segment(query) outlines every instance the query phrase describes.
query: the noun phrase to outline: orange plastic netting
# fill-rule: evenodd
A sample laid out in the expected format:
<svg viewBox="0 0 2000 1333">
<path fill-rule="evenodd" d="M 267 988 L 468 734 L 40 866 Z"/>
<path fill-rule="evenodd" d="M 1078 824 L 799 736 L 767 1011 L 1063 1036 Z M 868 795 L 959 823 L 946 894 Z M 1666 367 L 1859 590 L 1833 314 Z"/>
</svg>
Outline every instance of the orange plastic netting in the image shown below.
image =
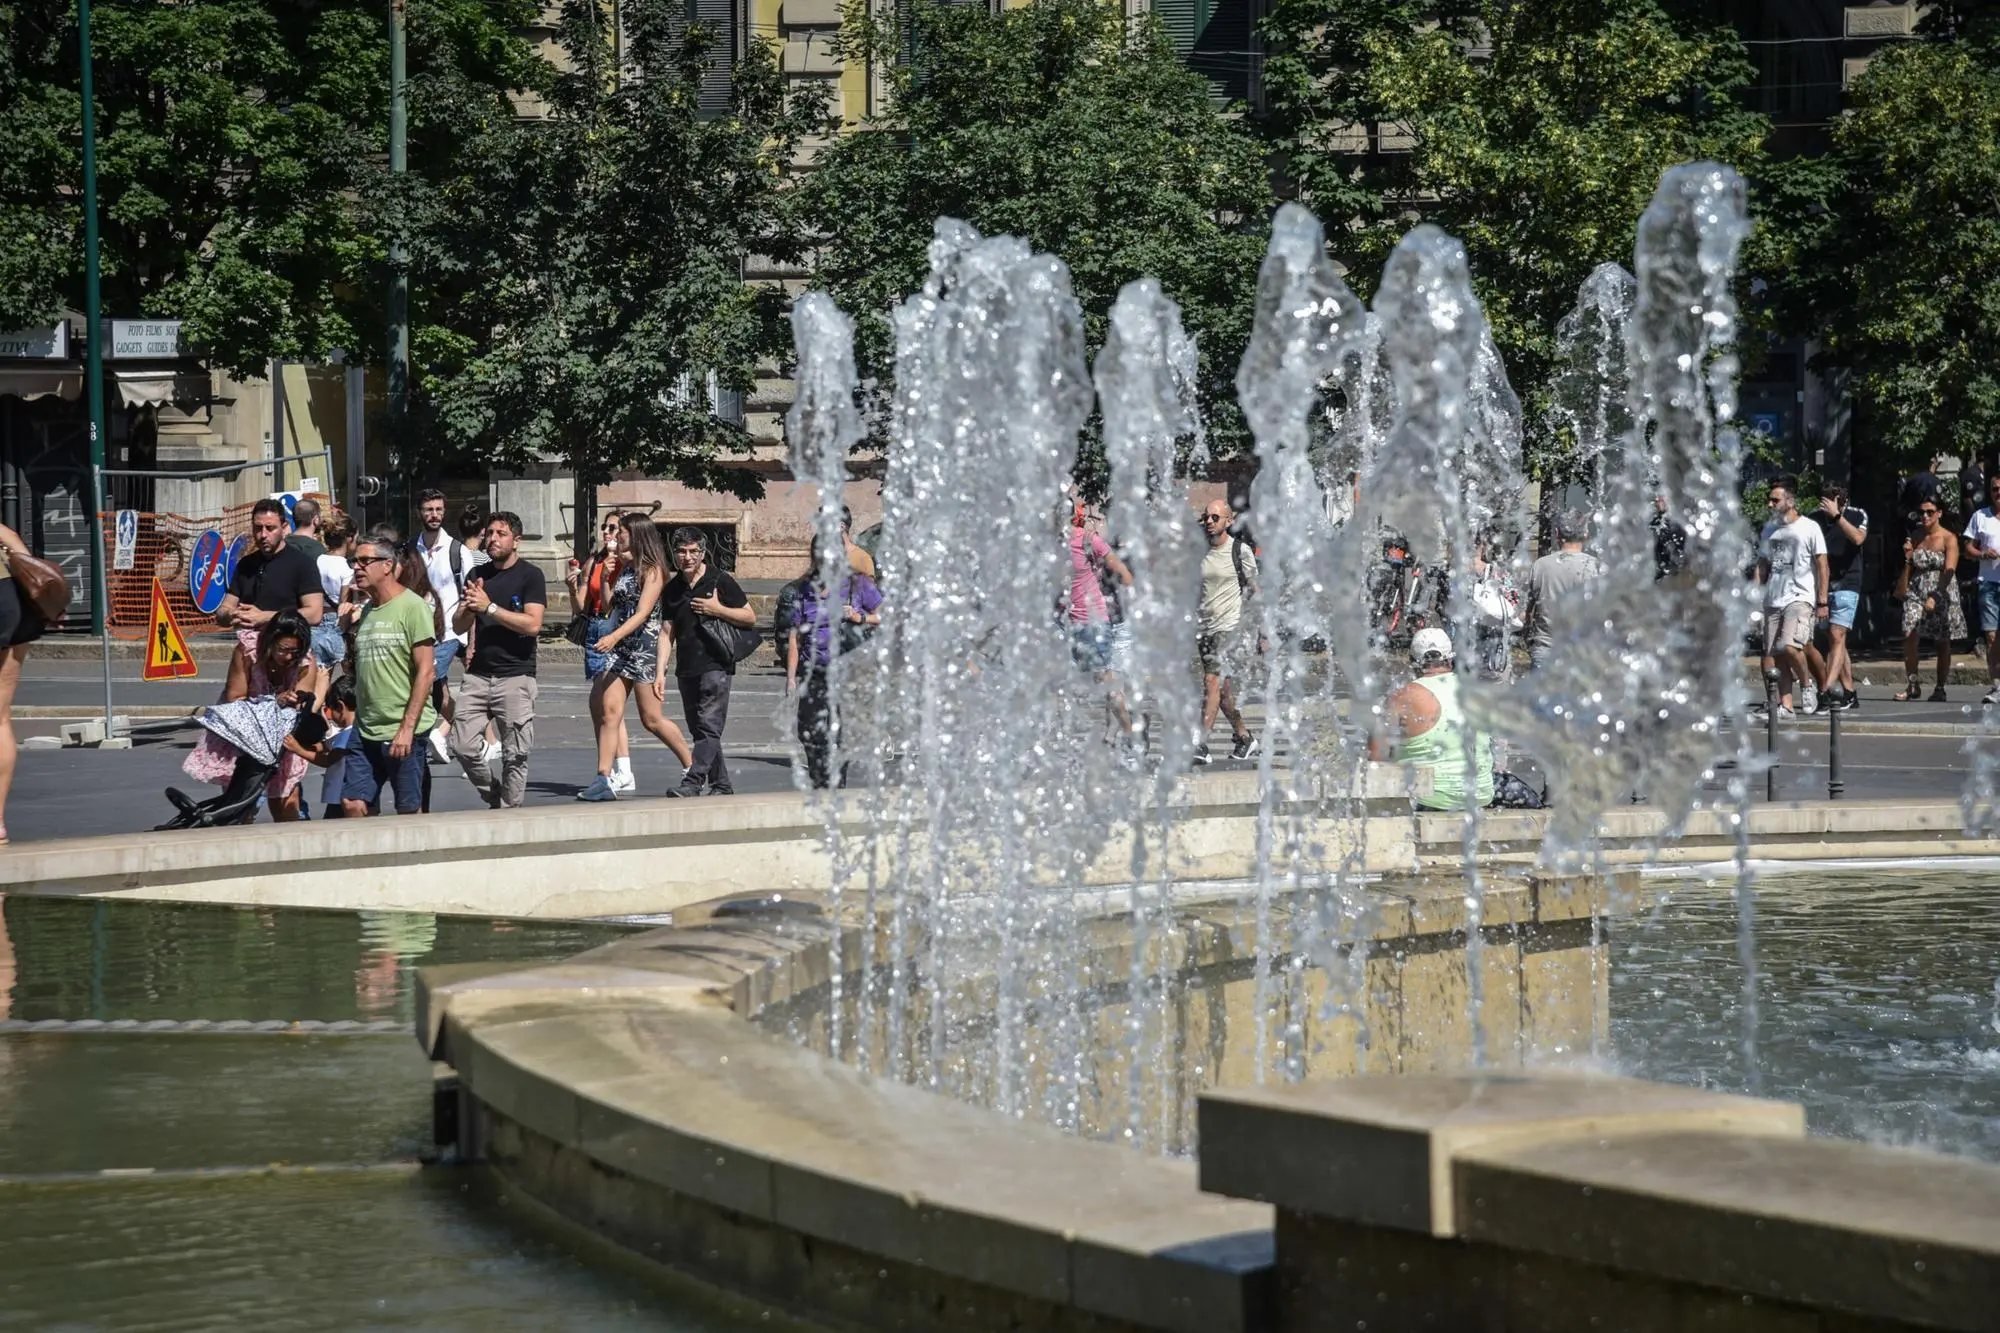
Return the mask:
<svg viewBox="0 0 2000 1333">
<path fill-rule="evenodd" d="M 213 530 L 221 534 L 224 546 L 249 534 L 252 505 L 246 502 L 203 517 L 139 511 L 133 569 L 120 571 L 112 567 L 116 549 L 115 513 L 102 516 L 109 597 L 108 633 L 121 639 L 144 639 L 150 622 L 152 580 L 157 577 L 164 588 L 172 614 L 182 632 L 189 635 L 225 635 L 232 632 L 217 626 L 213 614 L 197 610 L 190 587 L 190 575 L 196 547 L 205 532 Z M 310 497 L 325 505 L 329 502 L 322 493 Z"/>
</svg>

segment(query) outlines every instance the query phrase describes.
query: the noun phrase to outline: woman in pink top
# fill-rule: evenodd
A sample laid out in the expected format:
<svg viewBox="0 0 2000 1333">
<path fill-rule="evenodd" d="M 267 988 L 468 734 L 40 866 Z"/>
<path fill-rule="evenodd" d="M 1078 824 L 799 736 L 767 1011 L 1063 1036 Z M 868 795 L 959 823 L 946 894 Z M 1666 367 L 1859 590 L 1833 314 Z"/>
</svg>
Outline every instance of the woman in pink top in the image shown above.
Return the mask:
<svg viewBox="0 0 2000 1333">
<path fill-rule="evenodd" d="M 1127 587 L 1133 580 L 1129 569 L 1100 537 L 1082 526 L 1083 510 L 1078 505 L 1066 532 L 1071 570 L 1068 622 L 1072 657 L 1077 666 L 1101 678 L 1109 674 L 1114 637 L 1110 613 L 1101 578 L 1106 570 Z"/>
</svg>

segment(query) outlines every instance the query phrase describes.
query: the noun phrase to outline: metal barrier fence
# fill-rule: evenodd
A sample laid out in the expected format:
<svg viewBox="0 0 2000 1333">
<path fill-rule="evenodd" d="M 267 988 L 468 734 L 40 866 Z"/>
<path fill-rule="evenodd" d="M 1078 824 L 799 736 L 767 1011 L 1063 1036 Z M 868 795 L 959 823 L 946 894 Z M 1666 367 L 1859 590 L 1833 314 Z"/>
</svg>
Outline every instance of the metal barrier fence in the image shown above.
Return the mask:
<svg viewBox="0 0 2000 1333">
<path fill-rule="evenodd" d="M 150 621 L 152 581 L 158 577 L 180 629 L 187 634 L 227 634 L 214 623 L 213 612 L 198 608 L 190 582 L 205 533 L 218 533 L 220 553 L 226 558 L 233 547 L 237 555 L 248 549 L 251 511 L 256 499 L 281 490 L 284 471 L 296 470 L 300 480 L 316 480 L 303 474 L 311 459 L 325 458 L 330 467 L 330 450 L 190 472 L 104 469 L 100 475 L 105 508 L 100 526 L 107 583 L 106 635 L 124 639 L 144 638 Z M 119 548 L 118 514 L 129 511 L 137 517 L 129 570 L 116 568 Z M 303 493 L 325 505 L 334 496 L 330 481 Z M 244 474 L 262 474 L 262 486 L 244 487 Z M 230 502 L 248 492 L 255 498 Z"/>
</svg>

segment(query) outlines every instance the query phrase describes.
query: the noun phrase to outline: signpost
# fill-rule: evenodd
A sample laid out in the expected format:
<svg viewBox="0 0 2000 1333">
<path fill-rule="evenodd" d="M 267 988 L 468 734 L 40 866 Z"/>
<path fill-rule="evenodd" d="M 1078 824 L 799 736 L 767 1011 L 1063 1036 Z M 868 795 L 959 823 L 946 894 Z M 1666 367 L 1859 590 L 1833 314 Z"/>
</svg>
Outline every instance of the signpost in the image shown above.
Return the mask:
<svg viewBox="0 0 2000 1333">
<path fill-rule="evenodd" d="M 152 599 L 147 641 L 147 653 L 142 679 L 147 682 L 187 678 L 197 675 L 198 668 L 185 638 L 174 619 L 162 584 L 156 576 L 152 583 Z"/>
<path fill-rule="evenodd" d="M 229 554 L 219 531 L 211 529 L 204 532 L 196 544 L 190 564 L 190 596 L 197 610 L 206 615 L 213 615 L 219 608 L 226 595 L 230 572 Z"/>
<path fill-rule="evenodd" d="M 121 572 L 129 572 L 135 568 L 139 520 L 138 510 L 122 509 L 117 511 L 115 524 L 116 542 L 112 569 Z"/>
</svg>

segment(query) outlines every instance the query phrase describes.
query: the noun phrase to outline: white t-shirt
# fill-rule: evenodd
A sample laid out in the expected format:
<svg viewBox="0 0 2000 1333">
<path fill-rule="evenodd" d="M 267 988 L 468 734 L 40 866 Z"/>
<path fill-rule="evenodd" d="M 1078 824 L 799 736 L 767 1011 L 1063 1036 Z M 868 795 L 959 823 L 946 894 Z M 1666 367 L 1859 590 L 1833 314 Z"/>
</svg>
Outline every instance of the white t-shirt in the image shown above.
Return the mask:
<svg viewBox="0 0 2000 1333">
<path fill-rule="evenodd" d="M 436 548 L 429 548 L 425 539 L 428 534 L 419 534 L 418 547 L 424 551 L 427 575 L 432 585 L 445 624 L 445 638 L 463 644 L 470 636 L 452 629 L 452 619 L 461 596 L 459 578 L 470 579 L 474 568 L 489 561 L 483 552 L 464 546 L 441 531 L 438 535 Z M 451 565 L 451 552 L 454 547 L 460 548 L 460 572 L 455 577 Z"/>
<path fill-rule="evenodd" d="M 1201 566 L 1202 591 L 1198 609 L 1198 632 L 1205 637 L 1235 632 L 1241 617 L 1243 598 L 1237 572 L 1237 561 L 1240 556 L 1244 578 L 1254 582 L 1257 572 L 1256 556 L 1246 543 L 1236 555 L 1231 552 L 1238 544 L 1233 536 L 1219 547 L 1213 546 L 1205 553 Z"/>
<path fill-rule="evenodd" d="M 317 565 L 329 615 L 336 610 L 344 591 L 352 581 L 353 573 L 346 556 L 327 554 L 317 558 Z"/>
<path fill-rule="evenodd" d="M 1965 538 L 1973 541 L 1976 546 L 1988 549 L 2000 549 L 2000 519 L 1990 507 L 1982 507 L 1974 513 L 1964 533 Z M 2000 583 L 2000 559 L 1981 558 L 1979 579 L 1984 582 Z"/>
<path fill-rule="evenodd" d="M 1818 600 L 1816 558 L 1826 556 L 1828 551 L 1823 528 L 1808 517 L 1802 514 L 1788 524 L 1772 520 L 1764 526 L 1759 555 L 1769 562 L 1769 572 L 1764 591 L 1764 605 L 1768 608 L 1782 608 L 1798 602 L 1813 604 Z"/>
</svg>

